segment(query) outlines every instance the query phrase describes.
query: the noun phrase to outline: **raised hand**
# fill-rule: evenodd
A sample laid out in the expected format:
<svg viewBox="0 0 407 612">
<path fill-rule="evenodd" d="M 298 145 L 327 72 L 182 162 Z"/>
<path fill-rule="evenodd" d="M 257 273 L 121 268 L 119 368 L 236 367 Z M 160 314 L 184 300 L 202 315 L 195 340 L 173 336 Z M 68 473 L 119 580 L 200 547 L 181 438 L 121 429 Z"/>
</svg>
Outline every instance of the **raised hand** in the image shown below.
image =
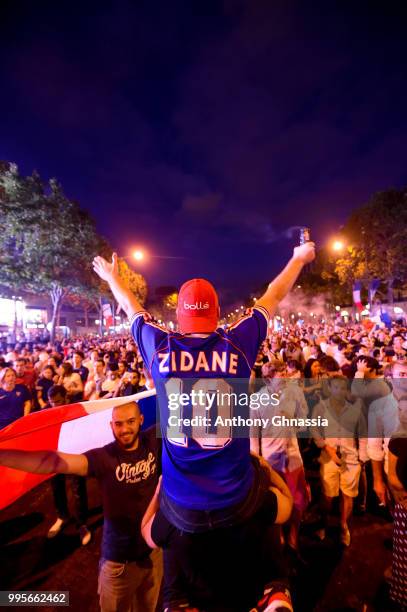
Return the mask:
<svg viewBox="0 0 407 612">
<path fill-rule="evenodd" d="M 368 366 L 367 361 L 364 359 L 359 359 L 361 360 L 357 361 L 357 371 L 360 372 L 364 373 L 369 369 Z"/>
<path fill-rule="evenodd" d="M 119 275 L 118 266 L 118 262 L 117 253 L 113 253 L 111 262 L 108 262 L 107 260 L 100 256 L 95 257 L 93 261 L 93 268 L 96 274 L 103 280 L 109 282 L 109 280 Z"/>
<path fill-rule="evenodd" d="M 315 259 L 315 242 L 307 242 L 302 245 L 294 248 L 294 258 L 300 260 L 303 264 L 307 264 L 311 262 Z"/>
</svg>

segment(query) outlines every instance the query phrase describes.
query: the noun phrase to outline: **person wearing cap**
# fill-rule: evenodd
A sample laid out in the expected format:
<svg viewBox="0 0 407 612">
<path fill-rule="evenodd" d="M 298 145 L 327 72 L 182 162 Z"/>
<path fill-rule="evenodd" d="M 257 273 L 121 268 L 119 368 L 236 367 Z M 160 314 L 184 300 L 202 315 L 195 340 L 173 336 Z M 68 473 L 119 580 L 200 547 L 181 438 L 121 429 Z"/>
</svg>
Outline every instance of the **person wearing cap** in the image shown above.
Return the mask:
<svg viewBox="0 0 407 612">
<path fill-rule="evenodd" d="M 214 436 L 205 436 L 205 431 L 183 421 L 182 416 L 193 407 L 190 402 L 183 414 L 181 402 L 174 410 L 169 408 L 169 395 L 173 392 L 179 395 L 210 389 L 214 392 L 231 392 L 238 379 L 248 380 L 260 346 L 267 336 L 269 321 L 279 303 L 291 289 L 303 267 L 315 258 L 315 244 L 307 243 L 294 249 L 294 254 L 284 269 L 270 284 L 264 295 L 245 314 L 226 330 L 218 326 L 220 312 L 217 294 L 210 282 L 204 279 L 190 279 L 180 288 L 177 310 L 179 333 L 168 331 L 155 323 L 120 277 L 116 253 L 110 262 L 99 256 L 92 261 L 95 272 L 108 283 L 113 294 L 129 318 L 133 336 L 147 369 L 151 372 L 157 391 L 163 440 L 162 461 L 163 476 L 160 494 L 160 508 L 151 523 L 151 538 L 159 544 L 165 540 L 163 524 L 168 526 L 164 561 L 165 571 L 164 602 L 169 610 L 177 610 L 177 604 L 196 605 L 193 592 L 188 592 L 188 601 L 179 601 L 176 581 L 168 582 L 171 535 L 179 545 L 175 534 L 187 534 L 183 554 L 194 556 L 198 539 L 205 547 L 205 535 L 216 530 L 219 544 L 217 563 L 226 554 L 227 563 L 234 563 L 238 573 L 232 583 L 228 583 L 225 574 L 211 576 L 222 588 L 213 587 L 219 606 L 221 597 L 234 597 L 235 610 L 245 609 L 249 596 L 262 593 L 254 583 L 253 568 L 261 564 L 263 575 L 270 567 L 270 550 L 264 551 L 264 531 L 256 540 L 250 530 L 243 534 L 249 523 L 262 513 L 263 503 L 267 503 L 267 514 L 271 523 L 275 522 L 282 509 L 287 509 L 287 519 L 292 509 L 292 499 L 284 483 L 270 492 L 259 462 L 250 453 L 250 437 L 235 437 L 228 428 Z M 231 554 L 230 541 L 222 540 L 230 527 L 242 529 L 240 548 Z M 275 601 L 276 590 L 270 586 L 256 610 L 268 610 L 271 600 Z M 285 610 L 292 610 L 288 592 L 282 587 L 278 593 Z M 178 420 L 179 426 L 173 426 L 170 416 Z M 253 577 L 253 585 L 247 577 Z M 233 406 L 229 405 L 230 417 Z M 208 588 L 203 597 L 208 597 Z"/>
</svg>

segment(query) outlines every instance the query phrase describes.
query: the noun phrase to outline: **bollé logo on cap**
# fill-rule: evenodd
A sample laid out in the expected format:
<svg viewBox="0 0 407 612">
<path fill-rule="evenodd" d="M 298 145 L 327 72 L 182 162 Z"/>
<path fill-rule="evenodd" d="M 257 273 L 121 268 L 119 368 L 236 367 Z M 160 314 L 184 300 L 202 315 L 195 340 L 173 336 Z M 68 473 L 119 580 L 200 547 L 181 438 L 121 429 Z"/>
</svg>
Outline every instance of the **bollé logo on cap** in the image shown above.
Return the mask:
<svg viewBox="0 0 407 612">
<path fill-rule="evenodd" d="M 185 300 L 183 306 L 185 310 L 205 310 L 210 308 L 208 301 L 204 303 L 196 301 L 194 304 L 188 304 Z"/>
</svg>

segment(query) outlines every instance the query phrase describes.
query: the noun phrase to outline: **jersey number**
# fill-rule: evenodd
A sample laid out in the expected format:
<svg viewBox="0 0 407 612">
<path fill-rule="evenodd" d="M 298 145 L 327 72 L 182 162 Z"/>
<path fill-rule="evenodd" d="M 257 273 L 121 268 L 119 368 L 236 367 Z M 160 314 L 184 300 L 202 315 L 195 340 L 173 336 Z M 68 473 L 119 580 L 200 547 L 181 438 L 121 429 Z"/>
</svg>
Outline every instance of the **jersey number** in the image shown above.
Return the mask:
<svg viewBox="0 0 407 612">
<path fill-rule="evenodd" d="M 187 415 L 195 424 L 190 426 L 191 433 L 189 437 L 184 433 L 185 427 L 184 421 L 187 417 L 184 411 L 188 408 L 179 403 L 176 410 L 170 410 L 171 423 L 167 427 L 167 440 L 175 445 L 184 447 L 188 446 L 188 439 L 192 438 L 204 449 L 218 449 L 226 446 L 231 440 L 231 426 L 226 426 L 221 423 L 215 424 L 216 418 L 230 419 L 234 409 L 232 387 L 223 379 L 202 379 L 196 381 L 190 390 L 195 391 L 195 397 L 199 397 L 198 392 L 203 392 L 205 398 L 215 395 L 223 401 L 218 402 L 215 400 L 209 410 L 209 402 L 196 402 L 191 406 L 192 412 Z M 167 397 L 171 394 L 177 394 L 179 398 L 183 391 L 186 379 L 172 378 L 165 383 Z"/>
</svg>

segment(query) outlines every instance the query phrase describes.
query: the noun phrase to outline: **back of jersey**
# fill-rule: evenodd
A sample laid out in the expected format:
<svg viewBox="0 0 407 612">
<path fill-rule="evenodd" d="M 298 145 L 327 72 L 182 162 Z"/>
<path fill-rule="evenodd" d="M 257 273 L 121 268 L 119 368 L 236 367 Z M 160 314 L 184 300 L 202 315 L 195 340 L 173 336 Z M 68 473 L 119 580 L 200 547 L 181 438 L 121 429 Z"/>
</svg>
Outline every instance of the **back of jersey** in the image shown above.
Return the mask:
<svg viewBox="0 0 407 612">
<path fill-rule="evenodd" d="M 160 416 L 160 428 L 163 439 L 163 486 L 165 493 L 173 502 L 190 509 L 212 510 L 234 505 L 245 498 L 252 484 L 253 476 L 250 458 L 250 446 L 248 437 L 235 437 L 232 426 L 223 424 L 237 415 L 236 396 L 236 386 L 241 390 L 243 381 L 247 382 L 260 345 L 267 333 L 268 313 L 264 308 L 255 307 L 226 331 L 219 329 L 204 337 L 170 333 L 152 322 L 146 312 L 137 313 L 132 320 L 132 333 L 144 360 L 152 375 L 156 385 Z M 238 407 L 238 413 L 243 419 L 250 413 L 247 405 Z"/>
</svg>

